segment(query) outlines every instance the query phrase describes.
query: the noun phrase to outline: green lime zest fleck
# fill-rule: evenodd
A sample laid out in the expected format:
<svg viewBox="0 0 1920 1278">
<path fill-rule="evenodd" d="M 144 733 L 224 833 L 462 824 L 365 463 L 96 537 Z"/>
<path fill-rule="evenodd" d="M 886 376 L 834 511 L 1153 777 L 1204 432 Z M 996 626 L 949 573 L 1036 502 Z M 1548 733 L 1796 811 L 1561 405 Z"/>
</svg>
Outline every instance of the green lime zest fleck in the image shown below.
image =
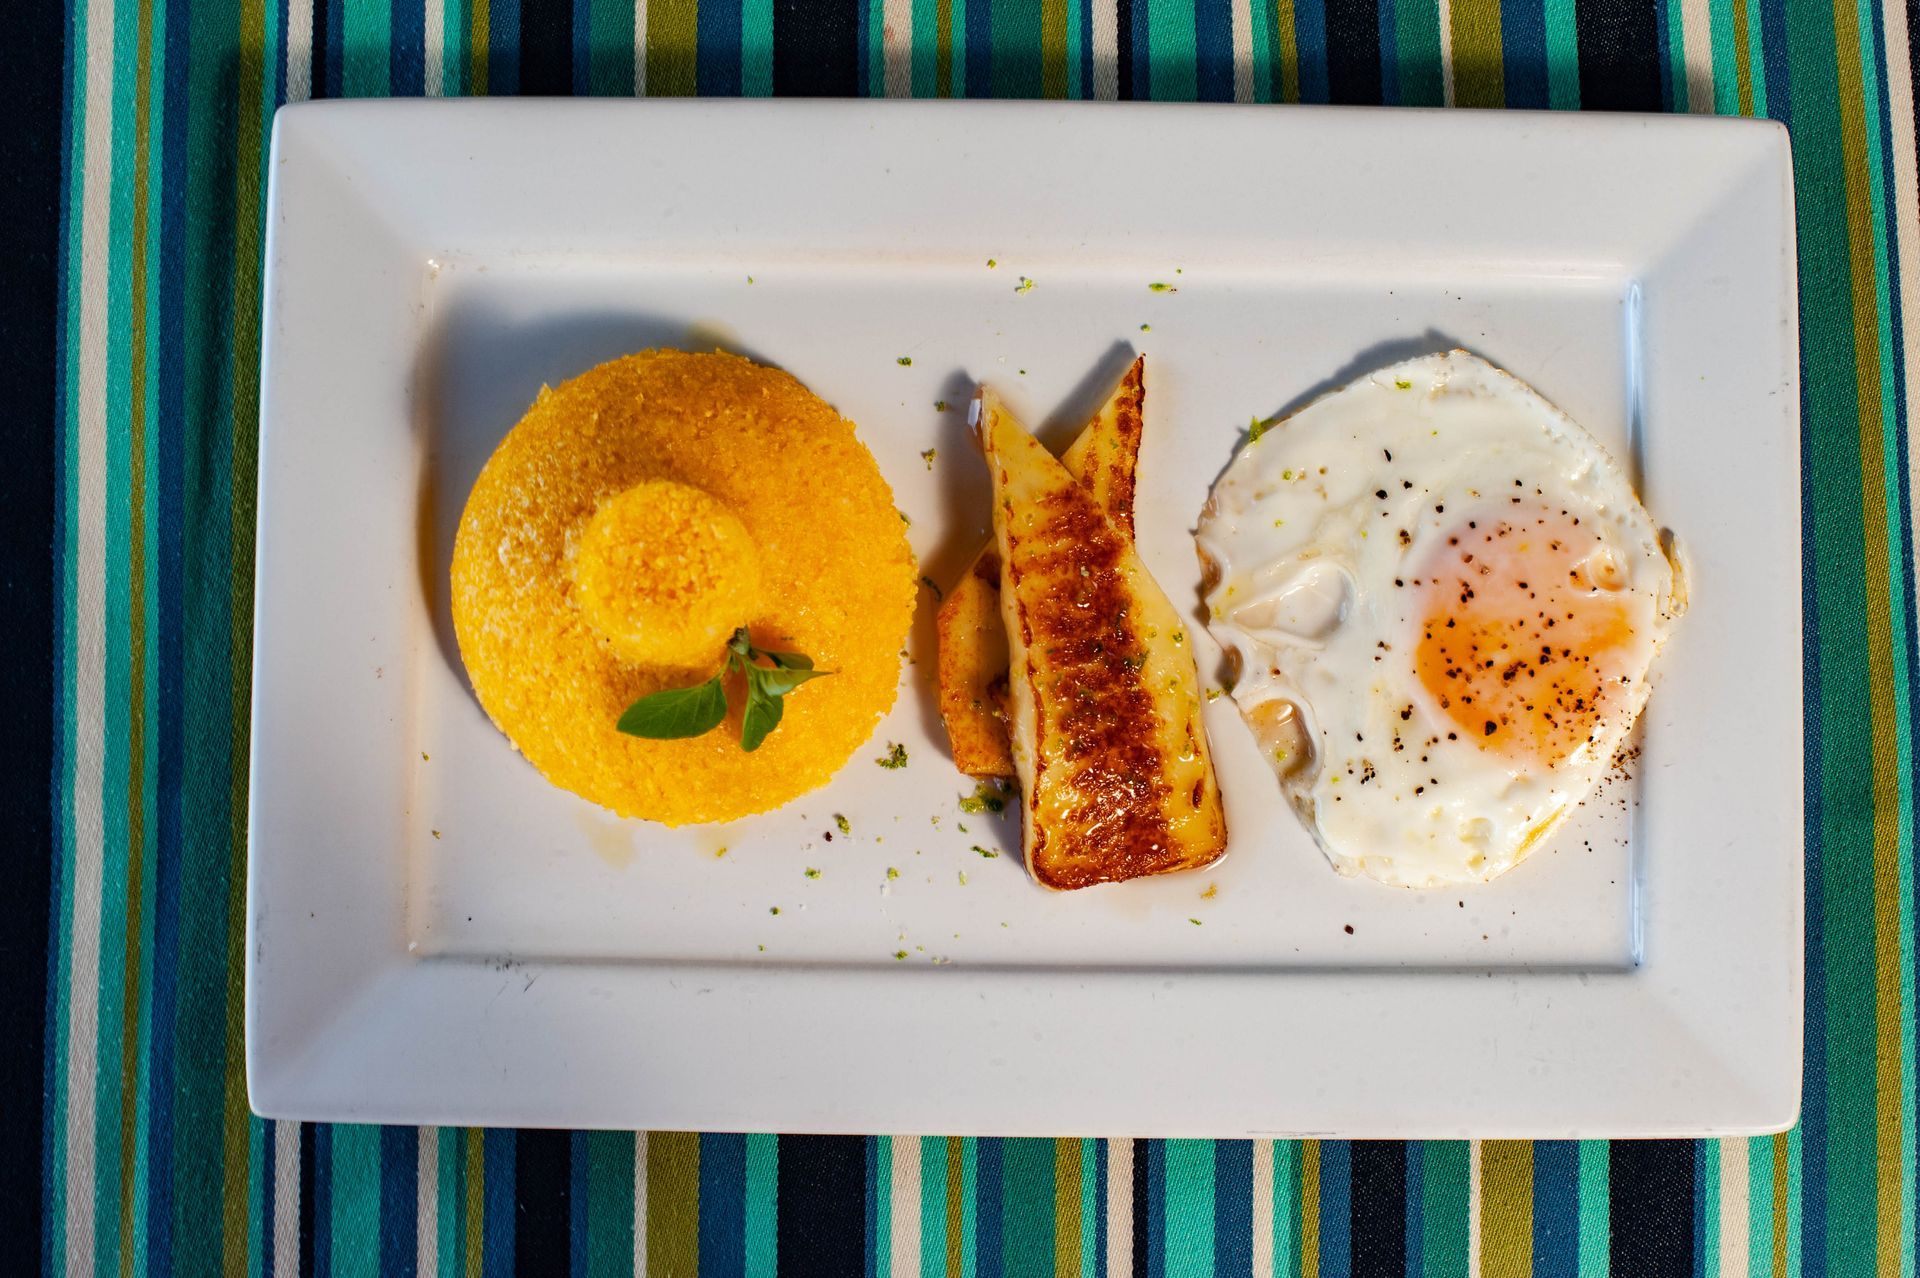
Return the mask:
<svg viewBox="0 0 1920 1278">
<path fill-rule="evenodd" d="M 1189 922 L 1195 926 L 1201 926 L 1202 924 L 1198 918 L 1189 917 Z"/>
<path fill-rule="evenodd" d="M 1147 285 L 1149 291 L 1156 293 L 1174 293 L 1178 291 L 1177 287 L 1171 284 L 1161 281 L 1154 281 Z"/>
<path fill-rule="evenodd" d="M 1396 388 L 1404 390 L 1411 389 L 1412 385 L 1411 380 L 1403 378 L 1395 378 L 1395 384 Z"/>
<path fill-rule="evenodd" d="M 998 851 L 988 849 L 979 845 L 973 845 L 972 850 L 985 859 L 997 859 L 1000 855 Z"/>
<path fill-rule="evenodd" d="M 907 766 L 908 758 L 907 751 L 903 743 L 889 743 L 889 748 L 887 754 L 874 760 L 880 767 L 891 770 L 901 769 Z"/>
<path fill-rule="evenodd" d="M 986 266 L 990 269 L 997 268 L 997 260 L 993 258 L 988 258 L 986 261 Z"/>
<path fill-rule="evenodd" d="M 1269 423 L 1257 417 L 1250 418 L 1249 429 L 1249 442 L 1257 442 L 1269 428 Z"/>
<path fill-rule="evenodd" d="M 810 880 L 818 880 L 821 876 L 821 872 L 818 868 L 812 867 L 806 867 L 804 871 L 805 877 Z"/>
<path fill-rule="evenodd" d="M 833 818 L 837 828 L 843 835 L 847 835 L 851 833 L 851 828 L 849 820 L 845 815 L 836 813 Z"/>
<path fill-rule="evenodd" d="M 922 451 L 920 455 L 928 471 L 932 471 L 937 454 L 937 449 L 932 448 Z"/>
<path fill-rule="evenodd" d="M 1023 294 L 1032 290 L 1035 281 L 1022 275 L 1018 284 L 1014 287 L 1014 291 L 1019 294 Z"/>
<path fill-rule="evenodd" d="M 905 961 L 909 956 L 907 951 L 903 950 L 898 950 L 893 953 L 893 958 L 897 961 Z"/>
<path fill-rule="evenodd" d="M 1151 332 L 1151 325 L 1148 323 L 1143 323 L 1139 325 L 1140 332 Z"/>
<path fill-rule="evenodd" d="M 900 871 L 895 867 L 887 866 L 886 877 L 890 880 L 894 880 L 900 878 Z"/>
<path fill-rule="evenodd" d="M 949 407 L 948 401 L 942 400 L 936 400 L 934 406 L 937 412 L 947 412 Z M 934 450 L 927 450 L 931 452 Z"/>
<path fill-rule="evenodd" d="M 912 357 L 903 355 L 896 358 L 896 363 L 901 366 L 911 366 L 912 362 Z"/>
<path fill-rule="evenodd" d="M 772 906 L 769 911 L 770 915 L 778 916 L 781 912 L 779 906 Z"/>
</svg>

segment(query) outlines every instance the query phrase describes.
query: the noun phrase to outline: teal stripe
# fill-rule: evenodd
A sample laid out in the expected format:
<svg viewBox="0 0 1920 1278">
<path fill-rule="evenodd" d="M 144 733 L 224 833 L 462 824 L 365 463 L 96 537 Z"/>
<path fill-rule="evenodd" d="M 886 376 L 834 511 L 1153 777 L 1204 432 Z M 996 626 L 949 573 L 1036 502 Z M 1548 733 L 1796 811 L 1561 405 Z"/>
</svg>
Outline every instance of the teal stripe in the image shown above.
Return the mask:
<svg viewBox="0 0 1920 1278">
<path fill-rule="evenodd" d="M 464 1272 L 463 1253 L 464 1153 L 460 1129 L 448 1127 L 437 1130 L 437 1192 L 436 1251 L 438 1258 L 438 1272 L 448 1278 L 456 1278 Z M 631 1182 L 630 1177 L 626 1189 L 628 1216 L 626 1227 L 630 1244 L 631 1237 Z M 625 1260 L 603 1272 L 616 1273 L 630 1267 L 631 1253 L 629 1245 Z M 632 1137 L 621 1133 L 618 1138 L 627 1141 L 629 1170 L 632 1158 Z"/>
<path fill-rule="evenodd" d="M 1197 96 L 1195 56 L 1197 41 L 1195 8 L 1184 0 L 1146 0 L 1135 7 L 1135 22 L 1145 18 L 1150 23 L 1148 45 L 1149 84 L 1152 98 L 1158 101 L 1194 101 Z"/>
<path fill-rule="evenodd" d="M 1002 1145 L 1002 1273 L 1008 1278 L 1049 1278 L 1054 1273 L 1055 1221 L 1055 1144 L 1049 1139 L 1009 1139 Z"/>
<path fill-rule="evenodd" d="M 1803 1273 L 1802 1235 L 1801 1224 L 1803 1201 L 1802 1166 L 1802 1127 L 1797 1125 L 1789 1134 L 1787 1212 L 1787 1251 L 1788 1273 L 1796 1275 Z"/>
<path fill-rule="evenodd" d="M 1098 1246 L 1101 1226 L 1101 1188 L 1098 1163 L 1100 1141 L 1083 1138 L 1080 1142 L 1081 1174 L 1080 1191 L 1081 1248 L 1080 1261 L 1081 1278 L 1095 1278 L 1104 1259 Z"/>
<path fill-rule="evenodd" d="M 1299 1145 L 1297 1141 L 1273 1141 L 1273 1168 L 1270 1198 L 1272 1213 L 1271 1236 L 1275 1275 L 1291 1275 L 1298 1273 L 1298 1207 Z"/>
<path fill-rule="evenodd" d="M 1760 0 L 1735 0 L 1735 3 L 1747 3 L 1747 29 L 1750 67 L 1750 77 L 1755 116 L 1769 115 L 1766 71 L 1767 62 L 1764 45 L 1763 6 Z"/>
<path fill-rule="evenodd" d="M 600 96 L 631 96 L 634 88 L 634 6 L 631 0 L 590 0 L 588 19 L 588 38 L 589 54 L 588 83 L 591 93 Z"/>
<path fill-rule="evenodd" d="M 1164 1144 L 1165 1184 L 1163 1216 L 1166 1272 L 1170 1275 L 1208 1272 L 1214 1263 L 1214 1159 L 1212 1142 L 1200 1140 L 1169 1140 Z"/>
<path fill-rule="evenodd" d="M 773 0 L 741 0 L 741 93 L 747 97 L 767 97 L 772 95 L 773 75 Z"/>
<path fill-rule="evenodd" d="M 947 1159 L 945 1138 L 927 1137 L 920 1141 L 921 1167 L 921 1272 L 925 1275 L 944 1275 L 946 1271 L 946 1221 Z"/>
<path fill-rule="evenodd" d="M 1681 0 L 1665 0 L 1667 36 L 1668 81 L 1671 86 L 1671 111 L 1683 113 L 1691 110 L 1684 40 L 1684 20 Z"/>
<path fill-rule="evenodd" d="M 1272 103 L 1275 99 L 1276 60 L 1271 51 L 1275 46 L 1273 27 L 1277 15 L 1275 3 L 1257 1 L 1250 5 L 1249 39 L 1252 65 L 1252 94 L 1256 103 Z"/>
<path fill-rule="evenodd" d="M 1039 98 L 1042 92 L 1041 51 L 1042 5 L 1035 0 L 982 0 L 991 4 L 991 95 L 1002 98 Z"/>
<path fill-rule="evenodd" d="M 913 43 L 912 66 L 912 90 L 914 98 L 933 98 L 937 92 L 937 0 L 912 0 Z"/>
<path fill-rule="evenodd" d="M 1084 59 L 1090 34 L 1087 30 L 1081 0 L 1066 0 L 1066 26 L 1065 45 L 1067 65 L 1067 95 L 1070 100 L 1081 100 L 1092 97 L 1092 85 L 1086 82 Z"/>
<path fill-rule="evenodd" d="M 1438 7 L 1434 0 L 1395 0 L 1395 35 L 1401 104 L 1412 106 L 1440 106 L 1444 100 L 1441 41 Z"/>
<path fill-rule="evenodd" d="M 777 1220 L 778 1138 L 772 1135 L 754 1134 L 746 1136 L 746 1162 L 744 1222 L 746 1272 L 749 1278 L 774 1278 L 777 1266 Z"/>
<path fill-rule="evenodd" d="M 1738 75 L 1733 34 L 1732 6 L 1744 0 L 1709 0 L 1710 38 L 1714 78 L 1714 110 L 1716 114 L 1729 116 L 1739 114 L 1738 91 Z"/>
<path fill-rule="evenodd" d="M 1469 1253 L 1468 1225 L 1471 1148 L 1465 1141 L 1428 1142 L 1423 1148 L 1423 1171 L 1422 1236 L 1425 1278 L 1465 1278 Z"/>
<path fill-rule="evenodd" d="M 334 1278 L 377 1278 L 379 1261 L 381 1162 L 380 1128 L 362 1125 L 336 1125 L 331 1128 L 330 1219 L 326 1222 L 331 1232 L 330 1256 Z"/>
<path fill-rule="evenodd" d="M 1772 1260 L 1773 1210 L 1773 1139 L 1757 1138 L 1748 1142 L 1748 1200 L 1749 1234 L 1748 1266 L 1750 1275 L 1767 1275 L 1771 1273 Z"/>
<path fill-rule="evenodd" d="M 1607 1278 L 1610 1272 L 1610 1231 L 1609 1214 L 1610 1192 L 1610 1144 L 1605 1141 L 1587 1141 L 1579 1144 L 1578 1251 L 1579 1278 Z"/>
<path fill-rule="evenodd" d="M 390 0 L 344 0 L 342 12 L 342 93 L 349 97 L 384 97 L 390 92 L 390 38 L 392 17 Z"/>
<path fill-rule="evenodd" d="M 882 98 L 886 97 L 885 74 L 885 44 L 884 33 L 885 23 L 884 0 L 866 0 L 867 8 L 865 31 L 867 46 L 867 81 L 869 97 Z"/>
<path fill-rule="evenodd" d="M 631 1271 L 633 1242 L 635 1137 L 630 1133 L 592 1132 L 587 1134 L 587 1229 L 586 1256 L 588 1273 L 599 1276 Z"/>
<path fill-rule="evenodd" d="M 892 1232 L 892 1183 L 893 1139 L 883 1136 L 871 1140 L 873 1162 L 871 1211 L 873 1216 L 871 1278 L 892 1278 L 890 1237 Z"/>
<path fill-rule="evenodd" d="M 1547 58 L 1549 106 L 1552 110 L 1577 110 L 1580 104 L 1578 39 L 1575 18 L 1575 0 L 1544 0 L 1545 45 Z"/>
</svg>

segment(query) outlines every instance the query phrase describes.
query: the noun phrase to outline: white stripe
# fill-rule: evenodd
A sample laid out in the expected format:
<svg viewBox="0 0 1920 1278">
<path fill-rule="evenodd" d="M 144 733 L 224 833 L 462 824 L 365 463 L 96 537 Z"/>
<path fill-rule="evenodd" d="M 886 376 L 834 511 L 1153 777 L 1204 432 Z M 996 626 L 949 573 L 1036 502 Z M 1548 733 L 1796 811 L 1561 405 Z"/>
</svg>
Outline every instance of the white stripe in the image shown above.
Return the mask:
<svg viewBox="0 0 1920 1278">
<path fill-rule="evenodd" d="M 1112 101 L 1118 98 L 1119 73 L 1118 22 L 1118 0 L 1092 0 L 1090 17 L 1090 36 L 1092 52 L 1093 96 L 1099 100 Z"/>
<path fill-rule="evenodd" d="M 647 54 L 648 0 L 634 0 L 633 46 L 634 50 L 634 96 L 645 97 L 647 90 Z M 636 1241 L 636 1248 L 643 1247 L 642 1243 Z M 643 1269 L 635 1272 L 642 1273 Z"/>
<path fill-rule="evenodd" d="M 1481 1185 L 1482 1141 L 1470 1141 L 1469 1173 L 1468 1232 L 1468 1256 L 1467 1273 L 1477 1277 L 1481 1275 Z"/>
<path fill-rule="evenodd" d="M 882 33 L 884 69 L 884 93 L 889 98 L 904 98 L 912 96 L 913 0 L 884 0 Z"/>
<path fill-rule="evenodd" d="M 1450 0 L 1438 0 L 1439 37 L 1443 88 L 1443 106 L 1452 107 L 1455 101 L 1454 72 L 1451 48 L 1451 11 Z"/>
<path fill-rule="evenodd" d="M 442 97 L 444 90 L 444 0 L 425 0 L 424 19 L 423 94 L 428 97 Z"/>
<path fill-rule="evenodd" d="M 1273 1275 L 1275 1261 L 1273 1245 L 1274 1205 L 1273 1181 L 1275 1149 L 1274 1142 L 1260 1139 L 1252 1144 L 1251 1258 L 1251 1271 L 1255 1276 Z"/>
<path fill-rule="evenodd" d="M 1920 181 L 1916 178 L 1914 85 L 1908 72 L 1911 34 L 1904 3 L 1885 4 L 1883 22 L 1888 70 L 1887 83 L 1893 160 L 1892 185 L 1895 194 L 1897 247 L 1901 270 L 1893 286 L 1903 323 L 1903 359 L 1906 372 L 1907 397 L 1909 492 L 1920 492 L 1920 398 L 1920 206 Z M 1911 552 L 1920 559 L 1920 518 L 1915 518 L 1916 542 Z M 1910 624 L 1920 625 L 1920 612 Z M 1920 517 L 1920 510 L 1908 513 Z"/>
<path fill-rule="evenodd" d="M 302 1188 L 300 1171 L 302 1134 L 299 1122 L 288 1120 L 277 1120 L 274 1125 L 275 1147 L 274 1176 L 274 1206 L 272 1228 L 275 1261 L 274 1278 L 298 1278 L 301 1259 L 299 1238 Z"/>
<path fill-rule="evenodd" d="M 1107 1270 L 1110 1275 L 1128 1274 L 1132 1271 L 1133 1197 L 1133 1145 L 1130 1139 L 1107 1140 L 1107 1198 L 1106 1203 L 1107 1245 Z"/>
<path fill-rule="evenodd" d="M 920 1264 L 921 1166 L 921 1141 L 919 1137 L 896 1137 L 891 1140 L 890 1218 L 891 1224 L 890 1244 L 891 1272 L 904 1278 L 919 1271 Z"/>
<path fill-rule="evenodd" d="M 438 1128 L 422 1127 L 417 1131 L 416 1250 L 416 1268 L 418 1278 L 437 1278 L 439 1220 L 438 1215 L 438 1160 L 440 1133 Z"/>
<path fill-rule="evenodd" d="M 1749 1182 L 1748 1141 L 1734 1138 L 1719 1140 L 1720 1171 L 1719 1232 L 1720 1264 L 1717 1278 L 1747 1278 L 1749 1271 Z"/>
<path fill-rule="evenodd" d="M 1682 0 L 1682 30 L 1688 112 L 1712 114 L 1715 100 L 1710 5 L 1709 0 Z"/>
<path fill-rule="evenodd" d="M 1251 103 L 1254 99 L 1254 86 L 1252 40 L 1252 0 L 1233 0 L 1231 7 L 1231 36 L 1234 82 L 1233 93 L 1235 103 Z"/>
<path fill-rule="evenodd" d="M 286 95 L 288 103 L 304 101 L 311 97 L 313 0 L 288 0 L 284 46 L 286 61 Z"/>
<path fill-rule="evenodd" d="M 101 902 L 104 846 L 105 534 L 107 283 L 109 269 L 108 227 L 112 161 L 113 0 L 91 0 L 87 7 L 85 94 L 82 158 L 80 293 L 80 354 L 78 371 L 78 477 L 76 614 L 73 894 L 69 947 L 69 1003 L 66 1126 L 66 1260 L 71 1272 L 88 1273 L 94 1269 L 95 1126 Z"/>
<path fill-rule="evenodd" d="M 633 1199 L 633 1274 L 646 1275 L 648 1271 L 647 1226 L 647 1163 L 648 1137 L 645 1131 L 635 1133 Z"/>
</svg>

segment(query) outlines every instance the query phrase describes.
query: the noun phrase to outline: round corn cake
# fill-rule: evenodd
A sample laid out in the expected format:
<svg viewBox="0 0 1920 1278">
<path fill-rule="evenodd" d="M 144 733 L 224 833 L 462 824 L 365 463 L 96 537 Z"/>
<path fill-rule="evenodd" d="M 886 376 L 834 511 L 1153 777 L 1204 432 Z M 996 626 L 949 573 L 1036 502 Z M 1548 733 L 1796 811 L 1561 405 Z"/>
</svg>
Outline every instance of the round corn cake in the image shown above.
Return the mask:
<svg viewBox="0 0 1920 1278">
<path fill-rule="evenodd" d="M 459 525 L 452 562 L 452 608 L 460 652 L 479 702 L 502 732 L 548 780 L 618 813 L 673 824 L 720 821 L 771 809 L 826 782 L 867 738 L 894 701 L 918 573 L 891 492 L 852 424 L 789 375 L 733 355 L 654 350 L 611 361 L 542 393 L 493 454 L 473 487 Z M 825 672 L 787 695 L 783 721 L 752 754 L 740 748 L 741 688 L 731 686 L 728 721 L 703 737 L 643 740 L 615 729 L 623 710 L 641 695 L 701 682 L 721 666 L 727 637 L 746 625 L 757 648 L 804 652 Z"/>
</svg>

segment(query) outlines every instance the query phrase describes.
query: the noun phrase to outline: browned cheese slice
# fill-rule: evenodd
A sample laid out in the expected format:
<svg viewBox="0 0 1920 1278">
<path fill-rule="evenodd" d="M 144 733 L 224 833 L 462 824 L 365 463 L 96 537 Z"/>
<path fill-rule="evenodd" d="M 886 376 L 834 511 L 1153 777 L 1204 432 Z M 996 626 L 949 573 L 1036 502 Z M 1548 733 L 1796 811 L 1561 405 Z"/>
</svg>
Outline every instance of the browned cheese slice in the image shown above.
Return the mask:
<svg viewBox="0 0 1920 1278">
<path fill-rule="evenodd" d="M 1013 777 L 1014 769 L 1006 715 L 1008 655 L 999 597 L 1000 563 L 994 545 L 987 543 L 947 593 L 937 614 L 938 703 L 959 771 L 979 779 Z M 1137 358 L 1061 459 L 1068 470 L 1090 488 L 1115 525 L 1131 541 L 1133 529 L 1134 476 L 1143 427 L 1144 356 Z"/>
<path fill-rule="evenodd" d="M 1014 764 L 1023 790 L 1026 864 L 1036 881 L 1049 888 L 1068 889 L 1203 866 L 1218 858 L 1225 849 L 1225 823 L 1202 723 L 1201 692 L 1185 622 L 1150 576 L 1131 539 L 1097 499 L 1007 411 L 992 391 L 983 390 L 975 407 L 977 428 L 992 477 L 996 544 L 1002 565 L 1001 602 L 1009 649 L 1009 710 Z"/>
</svg>

